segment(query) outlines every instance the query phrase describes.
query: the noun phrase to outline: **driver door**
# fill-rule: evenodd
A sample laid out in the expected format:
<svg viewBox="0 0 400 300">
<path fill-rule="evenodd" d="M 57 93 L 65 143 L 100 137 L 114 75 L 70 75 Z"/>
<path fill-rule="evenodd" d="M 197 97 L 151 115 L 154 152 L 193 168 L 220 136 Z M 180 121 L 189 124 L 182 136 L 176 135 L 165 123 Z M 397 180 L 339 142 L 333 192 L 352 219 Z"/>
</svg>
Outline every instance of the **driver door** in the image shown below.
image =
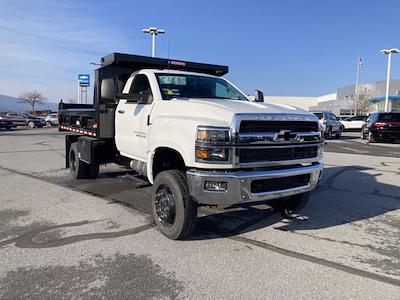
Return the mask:
<svg viewBox="0 0 400 300">
<path fill-rule="evenodd" d="M 121 99 L 118 104 L 116 114 L 116 119 L 115 123 L 116 127 L 115 141 L 118 149 L 122 155 L 135 159 L 143 161 L 147 161 L 147 154 L 148 122 L 153 103 L 153 95 L 148 77 L 144 74 L 136 74 L 131 81 L 131 85 L 127 84 L 123 92 L 130 95 L 128 99 Z"/>
</svg>

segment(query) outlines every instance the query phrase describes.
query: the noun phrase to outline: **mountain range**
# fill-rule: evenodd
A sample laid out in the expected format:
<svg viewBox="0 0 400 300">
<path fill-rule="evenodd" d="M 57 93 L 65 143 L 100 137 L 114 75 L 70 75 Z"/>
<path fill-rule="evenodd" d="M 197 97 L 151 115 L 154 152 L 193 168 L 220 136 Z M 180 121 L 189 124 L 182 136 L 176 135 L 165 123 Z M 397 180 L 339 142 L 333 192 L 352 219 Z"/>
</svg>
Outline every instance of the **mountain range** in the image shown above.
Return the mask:
<svg viewBox="0 0 400 300">
<path fill-rule="evenodd" d="M 0 95 L 0 112 L 12 112 L 19 113 L 26 112 L 31 110 L 31 106 L 29 104 L 25 103 L 21 103 L 19 98 L 18 98 L 11 96 L 4 95 Z M 41 104 L 37 104 L 34 109 L 41 110 L 46 110 L 57 111 L 58 109 L 58 103 L 53 102 L 49 101 L 44 102 L 46 103 Z"/>
</svg>

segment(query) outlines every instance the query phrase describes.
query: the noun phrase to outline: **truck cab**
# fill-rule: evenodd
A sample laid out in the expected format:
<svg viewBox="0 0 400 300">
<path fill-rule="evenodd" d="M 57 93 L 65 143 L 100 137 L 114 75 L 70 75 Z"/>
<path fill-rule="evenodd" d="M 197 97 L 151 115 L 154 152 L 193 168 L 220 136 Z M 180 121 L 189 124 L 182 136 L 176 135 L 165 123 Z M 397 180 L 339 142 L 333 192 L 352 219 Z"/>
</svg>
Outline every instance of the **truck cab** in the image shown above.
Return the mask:
<svg viewBox="0 0 400 300">
<path fill-rule="evenodd" d="M 322 174 L 323 164 L 322 150 L 323 132 L 316 116 L 298 108 L 252 101 L 237 87 L 222 77 L 228 72 L 227 66 L 222 66 L 113 53 L 102 59 L 103 65 L 96 73 L 95 97 L 93 106 L 60 104 L 60 130 L 68 130 L 76 133 L 66 137 L 67 166 L 76 178 L 96 178 L 101 163 L 116 163 L 128 166 L 146 177 L 153 186 L 152 204 L 154 220 L 163 234 L 172 239 L 181 239 L 191 234 L 195 228 L 197 216 L 197 208 L 202 205 L 228 206 L 266 200 L 275 208 L 287 214 L 300 209 L 307 203 L 310 193 L 316 186 Z"/>
</svg>

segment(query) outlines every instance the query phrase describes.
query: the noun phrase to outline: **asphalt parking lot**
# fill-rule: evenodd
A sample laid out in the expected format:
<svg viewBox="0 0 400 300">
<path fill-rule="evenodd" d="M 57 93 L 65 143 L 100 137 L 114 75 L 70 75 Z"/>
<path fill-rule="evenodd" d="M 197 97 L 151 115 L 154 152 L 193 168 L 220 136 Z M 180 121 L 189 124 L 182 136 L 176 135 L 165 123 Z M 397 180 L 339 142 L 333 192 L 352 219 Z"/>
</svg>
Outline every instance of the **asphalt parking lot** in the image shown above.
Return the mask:
<svg viewBox="0 0 400 300">
<path fill-rule="evenodd" d="M 162 236 L 154 226 L 148 213 L 150 188 L 137 186 L 130 172 L 115 166 L 103 167 L 97 180 L 72 181 L 64 167 L 64 135 L 53 128 L 28 130 L 0 131 L 0 299 L 123 298 L 207 298 L 256 299 L 265 298 L 400 299 L 400 144 L 381 143 L 370 145 L 358 138 L 358 133 L 346 133 L 342 139 L 328 141 L 324 147 L 326 167 L 323 178 L 309 204 L 302 212 L 305 220 L 287 220 L 264 204 L 253 205 L 243 208 L 219 209 L 201 209 L 197 231 L 188 241 L 172 241 Z"/>
</svg>

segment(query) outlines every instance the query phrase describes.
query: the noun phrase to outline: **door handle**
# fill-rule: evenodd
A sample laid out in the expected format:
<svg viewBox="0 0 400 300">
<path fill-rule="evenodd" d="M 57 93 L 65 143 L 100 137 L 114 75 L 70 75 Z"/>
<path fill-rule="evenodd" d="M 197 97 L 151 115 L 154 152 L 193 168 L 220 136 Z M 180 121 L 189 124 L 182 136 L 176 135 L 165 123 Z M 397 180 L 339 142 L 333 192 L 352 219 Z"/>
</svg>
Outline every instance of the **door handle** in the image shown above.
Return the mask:
<svg viewBox="0 0 400 300">
<path fill-rule="evenodd" d="M 118 110 L 118 113 L 122 114 L 126 112 L 123 110 Z"/>
</svg>

